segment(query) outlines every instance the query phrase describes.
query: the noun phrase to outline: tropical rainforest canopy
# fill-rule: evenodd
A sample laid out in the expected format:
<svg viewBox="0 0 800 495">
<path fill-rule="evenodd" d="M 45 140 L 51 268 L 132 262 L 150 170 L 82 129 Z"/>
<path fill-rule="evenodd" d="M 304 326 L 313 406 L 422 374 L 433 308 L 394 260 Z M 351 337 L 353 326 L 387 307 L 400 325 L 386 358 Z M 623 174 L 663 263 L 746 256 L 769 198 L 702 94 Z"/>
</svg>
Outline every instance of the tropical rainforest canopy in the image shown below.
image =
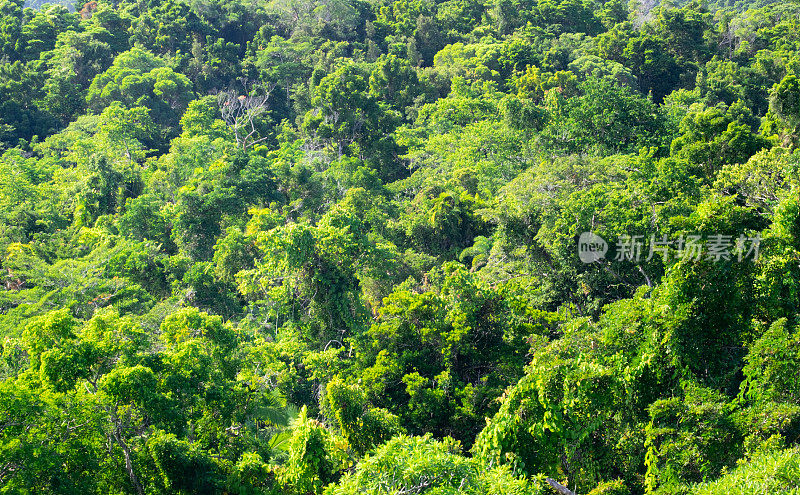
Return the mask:
<svg viewBox="0 0 800 495">
<path fill-rule="evenodd" d="M 0 494 L 553 494 L 548 477 L 581 494 L 800 493 L 800 3 L 735 0 L 670 3 L 591 0 L 102 0 L 66 5 L 0 1 Z"/>
</svg>

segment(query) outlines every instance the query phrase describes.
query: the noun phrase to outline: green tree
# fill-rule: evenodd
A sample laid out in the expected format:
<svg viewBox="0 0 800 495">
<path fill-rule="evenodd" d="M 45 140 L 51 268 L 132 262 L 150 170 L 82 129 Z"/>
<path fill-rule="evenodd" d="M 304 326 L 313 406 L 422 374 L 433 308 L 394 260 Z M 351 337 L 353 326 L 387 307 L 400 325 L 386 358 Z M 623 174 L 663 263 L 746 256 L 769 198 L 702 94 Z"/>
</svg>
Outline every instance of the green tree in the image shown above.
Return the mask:
<svg viewBox="0 0 800 495">
<path fill-rule="evenodd" d="M 192 98 L 191 82 L 183 74 L 177 73 L 167 67 L 164 61 L 141 49 L 135 48 L 117 56 L 111 66 L 103 73 L 96 76 L 92 82 L 86 97 L 90 109 L 99 111 L 116 101 L 128 107 L 138 106 L 147 107 L 154 122 L 161 126 L 166 135 L 173 133 L 183 112 Z"/>
<path fill-rule="evenodd" d="M 743 163 L 759 150 L 767 147 L 768 141 L 753 133 L 749 124 L 750 114 L 740 101 L 727 109 L 718 107 L 707 108 L 699 104 L 694 104 L 681 122 L 678 137 L 672 141 L 670 150 L 672 155 L 684 157 L 701 169 L 706 177 L 710 178 L 725 164 Z"/>
<path fill-rule="evenodd" d="M 513 494 L 528 494 L 545 493 L 543 480 L 531 481 L 517 478 L 506 469 L 496 467 L 489 469 L 475 461 L 460 454 L 460 445 L 451 439 L 437 441 L 427 437 L 398 436 L 377 449 L 374 455 L 359 463 L 355 471 L 344 476 L 341 482 L 326 489 L 325 493 L 331 495 L 347 495 L 361 493 L 376 494 L 391 490 L 423 490 L 432 489 L 455 494 L 478 494 L 482 493 Z"/>
</svg>

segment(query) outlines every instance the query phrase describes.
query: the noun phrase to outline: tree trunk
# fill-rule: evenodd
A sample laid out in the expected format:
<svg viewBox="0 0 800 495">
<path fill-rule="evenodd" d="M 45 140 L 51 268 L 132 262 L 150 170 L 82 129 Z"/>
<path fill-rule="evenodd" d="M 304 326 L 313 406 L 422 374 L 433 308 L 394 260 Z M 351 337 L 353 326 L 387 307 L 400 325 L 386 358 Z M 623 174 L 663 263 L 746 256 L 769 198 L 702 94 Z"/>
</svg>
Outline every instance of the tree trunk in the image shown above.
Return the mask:
<svg viewBox="0 0 800 495">
<path fill-rule="evenodd" d="M 551 478 L 546 478 L 547 483 L 555 490 L 563 495 L 576 495 L 576 494 L 564 486 L 557 482 Z"/>
<path fill-rule="evenodd" d="M 112 421 L 114 426 L 113 435 L 114 439 L 121 449 L 122 449 L 125 462 L 125 467 L 132 484 L 138 495 L 144 495 L 144 490 L 134 471 L 130 450 L 122 437 L 120 421 L 116 416 L 116 414 L 112 413 Z"/>
</svg>

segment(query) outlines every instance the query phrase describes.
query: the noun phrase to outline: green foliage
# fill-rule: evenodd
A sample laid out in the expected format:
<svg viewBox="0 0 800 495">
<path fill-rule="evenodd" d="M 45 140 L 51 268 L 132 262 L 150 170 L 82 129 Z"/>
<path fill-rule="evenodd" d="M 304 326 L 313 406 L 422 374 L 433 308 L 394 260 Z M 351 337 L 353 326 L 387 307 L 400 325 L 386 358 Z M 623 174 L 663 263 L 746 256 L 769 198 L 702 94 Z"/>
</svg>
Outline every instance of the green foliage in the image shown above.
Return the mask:
<svg viewBox="0 0 800 495">
<path fill-rule="evenodd" d="M 192 98 L 191 83 L 187 77 L 170 69 L 164 61 L 141 49 L 135 48 L 118 55 L 109 69 L 94 78 L 86 96 L 89 109 L 98 111 L 108 106 L 113 102 L 119 102 L 127 106 L 143 106 L 147 108 L 153 121 L 160 125 L 167 136 L 173 133 L 183 112 Z"/>
<path fill-rule="evenodd" d="M 646 485 L 650 491 L 658 487 L 677 485 L 681 483 L 702 481 L 715 478 L 726 468 L 732 467 L 741 454 L 739 447 L 741 440 L 729 414 L 723 397 L 711 391 L 699 389 L 685 390 L 685 396 L 657 401 L 650 406 L 651 421 L 646 430 L 647 453 L 645 462 L 647 466 Z"/>
<path fill-rule="evenodd" d="M 395 179 L 403 172 L 388 167 L 394 166 L 386 155 L 397 151 L 390 133 L 397 125 L 398 115 L 387 108 L 382 108 L 378 100 L 370 92 L 368 81 L 369 76 L 354 64 L 348 64 L 325 76 L 313 87 L 311 104 L 313 109 L 306 114 L 302 126 L 303 130 L 322 142 L 334 156 L 340 157 L 345 154 L 373 161 L 382 178 Z"/>
<path fill-rule="evenodd" d="M 499 468 L 485 469 L 473 460 L 459 455 L 460 445 L 448 438 L 440 442 L 427 437 L 398 436 L 385 444 L 364 460 L 354 472 L 345 476 L 339 485 L 329 487 L 324 493 L 332 495 L 393 493 L 399 491 L 434 490 L 438 493 L 467 494 L 493 493 L 502 494 L 524 494 L 545 493 L 543 486 L 514 477 L 507 469 Z"/>
<path fill-rule="evenodd" d="M 520 374 L 524 349 L 523 336 L 538 327 L 546 315 L 514 307 L 497 291 L 485 286 L 459 265 L 447 264 L 440 273 L 430 273 L 440 280 L 438 288 L 421 293 L 398 291 L 385 298 L 378 322 L 371 327 L 357 347 L 361 382 L 372 405 L 385 408 L 400 417 L 402 426 L 415 433 L 431 432 L 469 442 L 483 425 L 483 418 L 497 406 L 491 404 L 504 387 L 514 382 Z"/>
<path fill-rule="evenodd" d="M 301 410 L 298 421 L 289 444 L 289 457 L 284 468 L 279 474 L 279 480 L 286 488 L 289 493 L 320 493 L 323 487 L 337 479 L 340 467 L 339 454 L 337 450 L 341 448 L 330 432 L 317 422 L 307 417 L 307 411 L 305 405 Z"/>
<path fill-rule="evenodd" d="M 624 484 L 621 480 L 613 480 L 615 481 L 605 482 L 601 483 L 591 491 L 590 490 L 589 495 L 626 495 L 630 494 L 630 491 Z"/>
<path fill-rule="evenodd" d="M 743 105 L 738 102 L 725 111 L 715 107 L 706 109 L 699 105 L 692 107 L 681 122 L 679 131 L 682 135 L 672 142 L 671 151 L 673 155 L 683 157 L 695 165 L 704 169 L 705 175 L 710 176 L 725 164 L 745 163 L 748 158 L 767 145 L 766 140 L 754 134 L 748 125 L 749 111 L 742 109 Z M 736 116 L 738 112 L 743 112 L 740 116 Z"/>
<path fill-rule="evenodd" d="M 800 121 L 800 85 L 794 75 L 787 75 L 772 91 L 770 102 L 770 109 L 776 115 L 793 128 L 797 126 Z"/>
<path fill-rule="evenodd" d="M 185 441 L 178 439 L 173 435 L 158 431 L 147 440 L 146 449 L 157 473 L 157 478 L 153 480 L 152 490 L 157 492 L 178 493 L 215 493 L 221 484 L 219 469 L 213 459 L 206 455 L 195 446 Z"/>
<path fill-rule="evenodd" d="M 335 420 L 343 436 L 353 450 L 360 455 L 404 432 L 397 417 L 384 409 L 369 407 L 366 394 L 360 387 L 346 384 L 339 378 L 334 378 L 326 387 L 324 402 L 322 404 L 323 411 L 332 416 Z"/>
<path fill-rule="evenodd" d="M 800 232 L 798 4 L 766 0 L 643 2 L 579 0 L 286 0 L 96 1 L 73 5 L 0 0 L 0 493 L 154 494 L 550 493 L 547 476 L 580 493 L 793 493 L 800 428 Z M 578 243 L 589 232 L 608 243 L 603 257 L 590 263 Z M 686 257 L 689 236 L 701 236 L 703 255 Z M 713 255 L 709 248 L 729 241 L 727 253 Z"/>
<path fill-rule="evenodd" d="M 582 96 L 568 99 L 564 104 L 565 108 L 559 103 L 558 108 L 550 109 L 550 117 L 553 121 L 543 130 L 543 139 L 554 142 L 548 143 L 548 148 L 565 149 L 570 152 L 598 148 L 624 153 L 638 152 L 640 148 L 659 144 L 659 131 L 663 125 L 658 112 L 651 103 L 625 86 L 621 86 L 607 79 L 596 79 L 592 77 L 577 87 Z M 566 120 L 560 119 L 561 115 L 567 116 Z"/>
<path fill-rule="evenodd" d="M 568 485 L 580 489 L 587 490 L 622 467 L 625 461 L 622 443 L 615 445 L 619 434 L 616 413 L 624 402 L 624 385 L 609 367 L 574 357 L 579 351 L 596 345 L 594 336 L 576 331 L 571 335 L 566 335 L 561 339 L 571 341 L 557 343 L 536 352 L 525 376 L 504 396 L 500 409 L 479 435 L 473 448 L 475 455 L 488 463 L 507 465 L 515 472 L 533 474 L 544 472 L 559 473 L 568 480 Z"/>
<path fill-rule="evenodd" d="M 692 486 L 693 493 L 704 494 L 720 494 L 724 493 L 735 494 L 760 493 L 775 491 L 781 491 L 787 493 L 796 493 L 800 488 L 797 483 L 800 467 L 796 448 L 766 453 L 756 457 L 749 462 L 733 470 L 716 481 Z"/>
<path fill-rule="evenodd" d="M 746 363 L 743 369 L 745 381 L 742 385 L 743 394 L 754 402 L 772 401 L 800 404 L 800 389 L 798 389 L 796 378 L 800 364 L 800 335 L 796 330 L 792 331 L 787 327 L 788 323 L 784 318 L 775 322 L 750 346 L 749 351 L 745 359 Z"/>
</svg>

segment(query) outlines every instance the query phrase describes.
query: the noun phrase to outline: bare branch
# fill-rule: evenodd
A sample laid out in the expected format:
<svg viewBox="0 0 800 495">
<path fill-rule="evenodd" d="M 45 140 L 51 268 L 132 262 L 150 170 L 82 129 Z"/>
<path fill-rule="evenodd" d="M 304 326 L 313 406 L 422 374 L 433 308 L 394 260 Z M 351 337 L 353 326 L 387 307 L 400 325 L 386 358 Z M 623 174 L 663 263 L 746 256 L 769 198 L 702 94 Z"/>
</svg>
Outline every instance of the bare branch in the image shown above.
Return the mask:
<svg viewBox="0 0 800 495">
<path fill-rule="evenodd" d="M 268 101 L 275 85 L 271 83 L 267 85 L 248 85 L 246 80 L 242 82 L 245 88 L 245 94 L 241 94 L 233 88 L 216 95 L 222 119 L 233 132 L 238 146 L 244 150 L 267 139 L 267 136 L 260 136 L 257 124 L 260 117 L 269 111 Z"/>
<path fill-rule="evenodd" d="M 563 495 L 577 495 L 567 488 L 551 478 L 547 478 L 546 481 L 552 488 L 558 492 Z"/>
</svg>

